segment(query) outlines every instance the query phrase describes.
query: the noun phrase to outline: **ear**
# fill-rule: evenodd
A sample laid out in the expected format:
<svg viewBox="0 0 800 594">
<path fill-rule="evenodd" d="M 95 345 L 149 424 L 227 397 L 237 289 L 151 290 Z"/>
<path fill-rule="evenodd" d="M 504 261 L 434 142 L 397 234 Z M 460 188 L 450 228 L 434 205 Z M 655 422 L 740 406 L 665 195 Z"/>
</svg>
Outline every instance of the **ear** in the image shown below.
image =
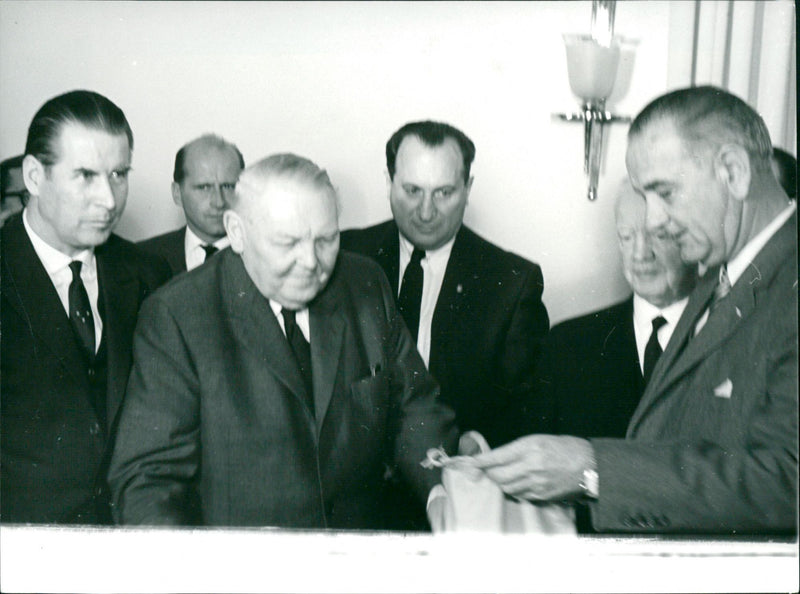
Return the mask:
<svg viewBox="0 0 800 594">
<path fill-rule="evenodd" d="M 469 197 L 474 179 L 474 176 L 470 176 L 470 177 L 465 185 L 466 201 L 464 202 L 468 203 L 469 201 Z"/>
<path fill-rule="evenodd" d="M 240 215 L 236 212 L 230 209 L 223 212 L 223 224 L 230 242 L 231 248 L 235 253 L 240 254 L 243 252 L 246 232 Z"/>
<path fill-rule="evenodd" d="M 171 191 L 174 203 L 177 205 L 182 207 L 182 199 L 180 185 L 178 182 L 173 181 L 171 185 Z"/>
<path fill-rule="evenodd" d="M 393 180 L 392 179 L 389 173 L 388 169 L 384 171 L 387 187 L 387 197 L 391 197 L 391 189 Z"/>
<path fill-rule="evenodd" d="M 715 162 L 717 179 L 726 186 L 733 197 L 738 200 L 744 200 L 748 197 L 752 176 L 749 156 L 744 148 L 735 144 L 726 144 L 719 149 Z"/>
<path fill-rule="evenodd" d="M 37 158 L 32 155 L 26 155 L 23 160 L 22 166 L 23 176 L 23 180 L 27 189 L 31 196 L 39 196 L 40 192 L 40 187 L 44 179 L 47 174 L 44 166 Z"/>
</svg>

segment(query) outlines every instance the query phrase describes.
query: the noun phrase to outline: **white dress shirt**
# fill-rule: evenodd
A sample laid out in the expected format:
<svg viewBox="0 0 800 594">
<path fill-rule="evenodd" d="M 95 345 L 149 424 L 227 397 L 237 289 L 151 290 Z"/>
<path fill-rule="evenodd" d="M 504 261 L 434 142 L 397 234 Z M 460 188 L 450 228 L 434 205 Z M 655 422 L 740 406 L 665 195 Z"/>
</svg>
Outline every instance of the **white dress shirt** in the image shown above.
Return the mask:
<svg viewBox="0 0 800 594">
<path fill-rule="evenodd" d="M 309 311 L 307 307 L 296 311 L 296 322 L 306 340 L 310 344 L 310 326 Z M 269 302 L 271 308 L 276 317 L 280 327 L 286 336 L 286 332 L 283 316 L 281 312 L 283 308 L 279 303 L 270 299 Z"/>
<path fill-rule="evenodd" d="M 23 213 L 23 224 L 35 251 L 55 288 L 67 316 L 69 318 L 69 287 L 72 281 L 72 272 L 68 265 L 74 260 L 80 260 L 82 264 L 80 275 L 85 287 L 91 306 L 95 335 L 95 353 L 99 349 L 102 335 L 103 323 L 98 308 L 99 285 L 98 281 L 96 261 L 93 249 L 88 249 L 81 252 L 74 257 L 69 256 L 51 246 L 33 230 L 28 221 L 27 207 Z"/>
<path fill-rule="evenodd" d="M 792 215 L 796 209 L 796 202 L 791 200 L 787 207 L 776 216 L 772 221 L 744 246 L 740 252 L 727 263 L 727 272 L 731 287 L 733 287 L 745 271 L 772 237 Z M 711 310 L 708 306 L 703 314 L 696 324 L 694 334 L 697 335 L 705 325 Z"/>
<path fill-rule="evenodd" d="M 426 366 L 429 366 L 431 343 L 431 330 L 432 320 L 448 262 L 456 236 L 436 250 L 426 250 L 426 256 L 420 261 L 423 272 L 423 285 L 420 312 L 420 319 L 417 342 L 417 348 Z M 400 234 L 399 280 L 398 285 L 398 297 L 402 284 L 403 275 L 410 261 L 414 248 L 413 244 Z"/>
<path fill-rule="evenodd" d="M 207 243 L 200 238 L 187 226 L 186 229 L 184 246 L 187 270 L 191 270 L 199 266 L 205 262 L 206 256 L 206 251 L 201 247 Z M 230 240 L 226 235 L 211 244 L 219 250 L 222 250 L 230 245 Z"/>
<path fill-rule="evenodd" d="M 640 368 L 643 372 L 645 350 L 652 331 L 652 319 L 661 316 L 667 321 L 657 332 L 657 337 L 662 350 L 664 351 L 688 302 L 688 297 L 674 303 L 664 308 L 657 307 L 638 295 L 634 294 L 633 303 L 633 315 L 635 336 Z"/>
</svg>

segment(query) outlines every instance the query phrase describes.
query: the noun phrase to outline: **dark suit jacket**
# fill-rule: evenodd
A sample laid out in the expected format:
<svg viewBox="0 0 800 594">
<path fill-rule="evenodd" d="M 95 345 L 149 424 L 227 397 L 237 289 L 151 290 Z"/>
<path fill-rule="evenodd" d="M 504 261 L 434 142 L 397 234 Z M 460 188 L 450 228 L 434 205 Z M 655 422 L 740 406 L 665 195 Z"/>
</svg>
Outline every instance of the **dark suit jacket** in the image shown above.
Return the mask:
<svg viewBox="0 0 800 594">
<path fill-rule="evenodd" d="M 553 327 L 548 335 L 539 367 L 538 388 L 541 392 L 540 402 L 547 402 L 553 407 L 554 433 L 586 437 L 624 437 L 630 420 L 643 392 L 644 384 L 637 351 L 633 321 L 633 299 L 631 297 L 605 309 L 563 322 Z"/>
<path fill-rule="evenodd" d="M 598 530 L 653 532 L 794 532 L 797 520 L 798 426 L 798 282 L 796 218 L 792 218 L 771 238 L 732 289 L 730 295 L 720 302 L 699 335 L 692 337 L 694 327 L 707 306 L 717 282 L 716 270 L 710 270 L 693 294 L 632 419 L 627 441 L 594 439 L 600 482 L 600 497 L 592 508 L 593 524 Z"/>
<path fill-rule="evenodd" d="M 105 479 L 109 433 L 113 435 L 114 420 L 122 400 L 131 364 L 131 343 L 138 310 L 144 296 L 169 277 L 164 261 L 150 259 L 128 242 L 114 235 L 95 250 L 100 290 L 99 308 L 102 313 L 104 326 L 102 342 L 107 352 L 106 416 L 111 431 L 104 430 L 91 402 L 91 391 L 86 362 L 61 302 L 25 231 L 20 215 L 6 222 L 1 235 L 2 264 L 1 291 L 2 343 L 1 347 L 2 387 L 0 422 L 1 445 L 0 516 L 3 522 L 109 523 L 108 491 Z"/>
<path fill-rule="evenodd" d="M 549 326 L 547 312 L 542 302 L 543 278 L 538 266 L 516 255 L 504 251 L 483 239 L 463 225 L 456 236 L 436 306 L 432 323 L 429 368 L 440 384 L 445 401 L 455 409 L 457 426 L 463 431 L 478 430 L 493 448 L 530 432 L 531 426 L 539 426 L 542 415 L 532 400 L 535 366 L 539 358 L 541 345 Z M 394 297 L 398 294 L 399 266 L 399 234 L 393 220 L 366 229 L 345 231 L 341 235 L 341 247 L 369 256 L 380 264 L 389 280 Z"/>
<path fill-rule="evenodd" d="M 145 301 L 134 341 L 135 360 L 110 473 L 118 522 L 142 524 L 188 524 L 333 528 L 382 528 L 384 520 L 381 491 L 387 467 L 396 464 L 417 490 L 421 506 L 439 476 L 419 466 L 429 448 L 444 445 L 452 450 L 457 435 L 452 412 L 438 403 L 438 387 L 426 370 L 397 311 L 384 275 L 373 262 L 342 251 L 327 288 L 309 305 L 315 417 L 305 403 L 303 382 L 275 315 L 248 275 L 239 256 L 227 248 L 204 266 L 183 275 Z"/>
<path fill-rule="evenodd" d="M 174 276 L 187 270 L 186 264 L 185 243 L 186 226 L 179 229 L 138 242 L 137 246 L 147 253 L 154 255 L 166 260 L 170 267 Z"/>
</svg>

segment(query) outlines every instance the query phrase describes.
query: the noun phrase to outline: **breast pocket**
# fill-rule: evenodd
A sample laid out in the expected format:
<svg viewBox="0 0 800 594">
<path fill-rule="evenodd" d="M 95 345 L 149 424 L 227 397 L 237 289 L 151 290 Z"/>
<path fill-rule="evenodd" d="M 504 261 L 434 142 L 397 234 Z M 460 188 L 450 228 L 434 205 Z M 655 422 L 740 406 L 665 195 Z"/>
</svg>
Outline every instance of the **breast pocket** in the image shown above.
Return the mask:
<svg viewBox="0 0 800 594">
<path fill-rule="evenodd" d="M 385 425 L 391 403 L 391 378 L 387 372 L 383 371 L 353 382 L 351 388 L 353 415 L 357 421 L 370 429 L 381 430 Z"/>
</svg>

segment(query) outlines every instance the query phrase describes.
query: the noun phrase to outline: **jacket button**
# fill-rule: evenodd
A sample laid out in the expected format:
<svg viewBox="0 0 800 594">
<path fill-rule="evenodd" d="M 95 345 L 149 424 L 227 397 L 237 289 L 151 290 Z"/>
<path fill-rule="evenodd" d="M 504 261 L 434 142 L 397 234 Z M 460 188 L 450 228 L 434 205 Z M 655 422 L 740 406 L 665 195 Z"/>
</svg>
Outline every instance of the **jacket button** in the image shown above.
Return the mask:
<svg viewBox="0 0 800 594">
<path fill-rule="evenodd" d="M 104 491 L 104 488 L 101 486 L 99 486 L 95 488 L 95 495 L 99 497 L 99 496 L 103 495 Z"/>
<path fill-rule="evenodd" d="M 91 366 L 88 370 L 88 375 L 90 378 L 94 378 L 95 376 L 95 369 L 92 367 Z"/>
<path fill-rule="evenodd" d="M 91 435 L 98 435 L 100 432 L 100 427 L 98 423 L 94 422 L 90 427 L 89 431 Z"/>
</svg>

